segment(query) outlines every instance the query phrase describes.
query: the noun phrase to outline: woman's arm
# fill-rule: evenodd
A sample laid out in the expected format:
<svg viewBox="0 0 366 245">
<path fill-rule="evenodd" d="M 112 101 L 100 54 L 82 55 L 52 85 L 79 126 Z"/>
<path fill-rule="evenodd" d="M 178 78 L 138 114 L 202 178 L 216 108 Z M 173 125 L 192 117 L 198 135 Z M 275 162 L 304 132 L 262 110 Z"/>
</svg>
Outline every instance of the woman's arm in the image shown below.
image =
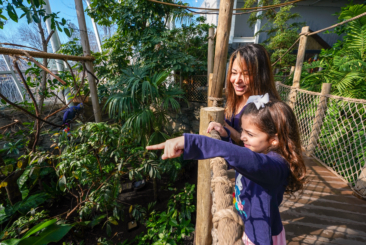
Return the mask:
<svg viewBox="0 0 366 245">
<path fill-rule="evenodd" d="M 241 141 L 240 136 L 241 138 L 241 134 L 232 127 L 230 126 L 225 122 L 224 125 L 224 127 L 228 129 L 230 132 L 230 136 L 233 141 L 237 144 L 239 144 Z"/>
</svg>

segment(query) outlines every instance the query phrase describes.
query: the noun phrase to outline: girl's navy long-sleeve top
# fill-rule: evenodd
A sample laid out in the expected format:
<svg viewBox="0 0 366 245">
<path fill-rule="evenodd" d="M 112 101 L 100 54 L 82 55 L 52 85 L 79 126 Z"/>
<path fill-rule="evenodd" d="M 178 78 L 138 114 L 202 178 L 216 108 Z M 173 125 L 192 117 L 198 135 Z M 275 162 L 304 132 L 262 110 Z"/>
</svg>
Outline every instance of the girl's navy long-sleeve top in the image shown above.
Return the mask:
<svg viewBox="0 0 366 245">
<path fill-rule="evenodd" d="M 256 244 L 263 245 L 272 244 L 272 236 L 276 236 L 281 232 L 283 228 L 279 211 L 279 205 L 281 204 L 290 172 L 287 161 L 278 154 L 274 152 L 269 152 L 268 154 L 256 153 L 246 148 L 222 141 L 199 135 L 189 134 L 184 134 L 184 159 L 194 159 L 198 160 L 219 157 L 224 158 L 230 167 L 236 170 L 236 182 L 235 187 L 236 207 L 245 224 L 245 232 L 250 240 Z"/>
</svg>

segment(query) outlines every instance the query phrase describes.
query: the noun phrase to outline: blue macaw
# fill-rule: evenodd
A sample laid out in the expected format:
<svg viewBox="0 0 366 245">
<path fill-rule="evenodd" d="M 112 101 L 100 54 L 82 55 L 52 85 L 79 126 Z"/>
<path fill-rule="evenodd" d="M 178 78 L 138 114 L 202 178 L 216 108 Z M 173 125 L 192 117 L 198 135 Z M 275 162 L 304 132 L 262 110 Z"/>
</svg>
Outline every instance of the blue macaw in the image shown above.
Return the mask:
<svg viewBox="0 0 366 245">
<path fill-rule="evenodd" d="M 70 123 L 75 117 L 81 111 L 83 107 L 83 103 L 78 104 L 80 105 L 70 107 L 64 111 L 63 120 L 63 124 L 68 123 Z"/>
</svg>

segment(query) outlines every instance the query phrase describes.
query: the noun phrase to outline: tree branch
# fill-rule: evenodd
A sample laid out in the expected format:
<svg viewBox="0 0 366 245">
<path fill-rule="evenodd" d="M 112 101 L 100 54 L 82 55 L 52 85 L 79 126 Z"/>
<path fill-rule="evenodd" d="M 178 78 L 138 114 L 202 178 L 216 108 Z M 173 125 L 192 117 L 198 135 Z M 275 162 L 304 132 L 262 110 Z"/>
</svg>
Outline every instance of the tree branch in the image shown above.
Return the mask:
<svg viewBox="0 0 366 245">
<path fill-rule="evenodd" d="M 30 97 L 32 101 L 35 108 L 36 116 L 39 117 L 40 115 L 36 100 L 35 99 L 21 71 L 17 63 L 17 59 L 13 59 L 13 64 L 19 75 Z M 35 152 L 36 152 L 36 147 L 39 139 L 40 127 L 40 122 L 38 118 L 36 121 L 36 126 L 35 139 L 32 147 L 32 151 Z"/>
<path fill-rule="evenodd" d="M 62 127 L 62 125 L 57 125 L 53 123 L 47 121 L 43 119 L 36 116 L 25 109 L 12 102 L 5 97 L 1 92 L 0 94 L 0 98 L 4 99 L 7 103 L 16 108 L 24 112 L 34 118 L 51 125 L 55 127 L 63 128 Z"/>
<path fill-rule="evenodd" d="M 16 120 L 14 120 L 14 122 L 5 126 L 1 127 L 0 126 L 0 130 L 10 127 L 16 124 L 21 123 L 20 121 Z"/>
<path fill-rule="evenodd" d="M 28 60 L 20 56 L 19 57 L 27 61 L 31 61 L 46 72 L 48 73 L 57 79 L 61 84 L 66 86 L 68 84 L 60 78 L 47 68 L 34 59 L 33 57 L 28 54 L 28 52 L 24 51 L 25 56 L 28 56 L 26 57 L 30 60 Z"/>
<path fill-rule="evenodd" d="M 17 44 L 7 43 L 0 43 L 2 45 L 15 46 L 19 47 L 28 48 L 41 52 L 44 52 L 40 50 L 39 49 L 27 46 Z"/>
<path fill-rule="evenodd" d="M 55 31 L 53 29 L 45 41 L 45 42 L 47 46 L 51 38 Z"/>
<path fill-rule="evenodd" d="M 66 63 L 69 69 L 73 79 L 74 83 L 74 87 L 77 89 L 76 79 L 75 78 L 74 74 L 72 70 L 72 68 L 68 62 L 66 62 L 68 61 L 64 59 L 63 61 Z"/>
<path fill-rule="evenodd" d="M 97 80 L 96 86 L 97 85 L 99 84 L 99 79 L 91 72 L 84 66 L 84 69 Z M 83 102 L 84 104 L 86 99 L 90 93 L 90 91 L 88 91 L 84 96 Z"/>
<path fill-rule="evenodd" d="M 71 99 L 68 104 L 67 104 L 63 107 L 58 110 L 57 110 L 51 114 L 44 118 L 44 120 L 45 120 L 57 113 L 67 108 L 67 107 L 72 101 Z M 85 79 L 85 70 L 83 70 L 83 75 L 81 85 L 78 90 L 75 94 L 76 96 L 79 93 L 81 88 L 83 87 Z"/>
<path fill-rule="evenodd" d="M 66 105 L 66 102 L 60 98 L 57 94 L 51 91 L 52 94 L 65 105 Z"/>
</svg>

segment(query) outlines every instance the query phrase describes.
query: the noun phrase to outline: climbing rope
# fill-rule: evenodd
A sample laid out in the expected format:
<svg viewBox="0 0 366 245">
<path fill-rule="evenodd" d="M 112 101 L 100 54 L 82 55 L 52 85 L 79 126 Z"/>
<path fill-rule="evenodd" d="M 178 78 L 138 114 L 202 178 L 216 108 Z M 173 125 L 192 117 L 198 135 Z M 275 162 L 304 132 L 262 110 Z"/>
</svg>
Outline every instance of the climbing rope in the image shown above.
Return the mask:
<svg viewBox="0 0 366 245">
<path fill-rule="evenodd" d="M 213 202 L 212 206 L 213 224 L 212 232 L 211 232 L 213 241 L 212 242 L 213 245 L 243 245 L 242 238 L 244 229 L 244 225 L 233 204 L 233 199 L 232 195 L 233 191 L 233 183 L 228 179 L 227 172 L 227 164 L 223 158 L 218 157 L 210 160 L 210 165 L 212 172 L 211 187 Z M 221 139 L 220 136 L 216 130 L 211 130 L 211 137 L 215 139 Z"/>
<path fill-rule="evenodd" d="M 319 30 L 318 31 L 310 32 L 300 33 L 299 36 L 306 35 L 304 36 L 309 36 L 314 35 L 327 30 L 332 29 L 336 27 L 340 26 L 357 19 L 362 17 L 365 16 L 366 16 L 366 12 L 364 13 L 363 13 L 354 17 L 339 23 L 333 25 Z M 300 36 L 285 53 L 271 65 L 273 66 L 283 58 L 296 44 L 300 40 Z"/>
<path fill-rule="evenodd" d="M 290 2 L 264 6 L 247 8 L 237 8 L 232 10 L 235 11 L 254 10 L 258 10 L 261 11 L 266 9 L 264 8 L 276 8 L 281 7 L 299 2 L 303 1 L 305 0 L 295 0 Z M 215 8 L 208 8 L 196 7 L 181 5 L 172 3 L 168 3 L 156 0 L 148 0 L 148 1 L 164 5 L 182 8 L 187 9 L 209 10 L 212 11 L 219 11 L 219 9 Z"/>
</svg>

